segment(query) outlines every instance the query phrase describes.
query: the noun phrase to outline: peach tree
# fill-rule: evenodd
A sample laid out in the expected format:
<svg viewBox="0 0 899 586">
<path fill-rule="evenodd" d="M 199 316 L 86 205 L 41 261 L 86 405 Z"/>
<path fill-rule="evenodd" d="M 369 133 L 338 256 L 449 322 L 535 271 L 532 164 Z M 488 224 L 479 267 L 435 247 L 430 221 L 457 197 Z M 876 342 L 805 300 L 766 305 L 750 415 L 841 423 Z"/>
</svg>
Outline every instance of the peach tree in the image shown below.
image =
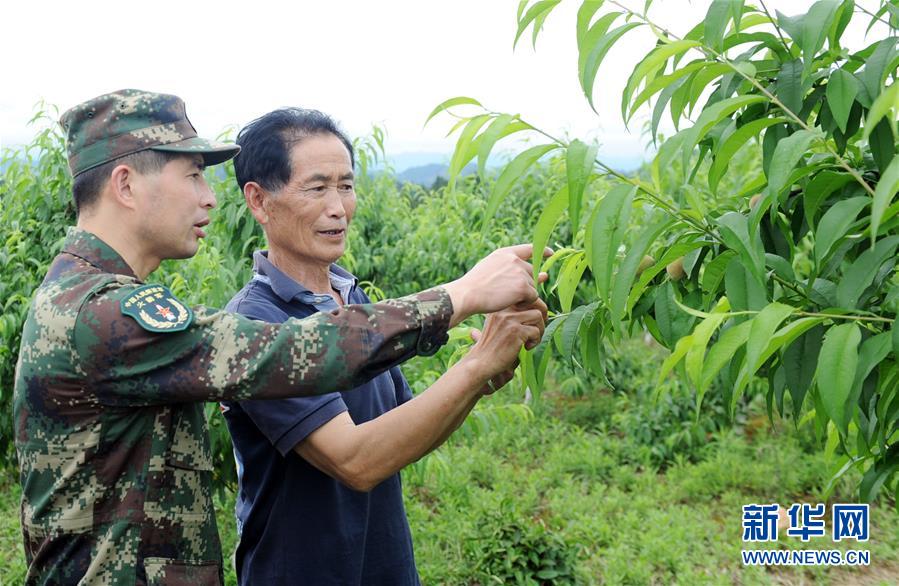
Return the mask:
<svg viewBox="0 0 899 586">
<path fill-rule="evenodd" d="M 894 325 L 899 306 L 899 276 L 895 270 L 899 236 L 899 161 L 896 138 L 899 2 L 882 2 L 873 10 L 851 0 L 818 0 L 803 14 L 789 16 L 743 0 L 712 0 L 704 19 L 678 35 L 658 20 L 651 0 L 634 9 L 616 0 L 585 0 L 574 21 L 578 52 L 577 77 L 588 104 L 612 97 L 593 91 L 605 58 L 626 35 L 652 35 L 654 46 L 637 61 L 621 93 L 621 115 L 626 123 L 644 115 L 647 135 L 657 146 L 652 161 L 633 177 L 616 171 L 598 157 L 598 146 L 586 140 L 559 138 L 513 114 L 488 110 L 472 97 L 455 97 L 437 106 L 428 119 L 445 112 L 456 118 L 457 143 L 450 165 L 450 189 L 461 169 L 476 159 L 481 176 L 487 175 L 487 159 L 501 139 L 531 135 L 531 143 L 502 167 L 489 185 L 484 226 L 498 214 L 509 191 L 532 166 L 553 157 L 558 170 L 558 189 L 550 193 L 532 231 L 536 251 L 564 232 L 568 239 L 547 262 L 535 257 L 534 268 L 552 271 L 555 313 L 540 347 L 522 355 L 521 373 L 531 391 L 539 393 L 550 356 L 555 353 L 602 378 L 603 345 L 644 330 L 672 351 L 659 376 L 660 383 L 674 372 L 695 387 L 697 409 L 708 392 L 722 393 L 733 410 L 751 385 L 763 387 L 771 417 L 776 411 L 812 425 L 835 460 L 834 480 L 855 467 L 862 471 L 861 498 L 871 500 L 883 489 L 899 492 L 899 327 Z M 534 43 L 559 0 L 523 0 L 518 7 L 515 44 L 528 33 Z M 847 47 L 843 39 L 850 24 L 867 30 L 865 47 Z M 664 138 L 659 128 L 667 114 L 676 132 Z"/>
</svg>

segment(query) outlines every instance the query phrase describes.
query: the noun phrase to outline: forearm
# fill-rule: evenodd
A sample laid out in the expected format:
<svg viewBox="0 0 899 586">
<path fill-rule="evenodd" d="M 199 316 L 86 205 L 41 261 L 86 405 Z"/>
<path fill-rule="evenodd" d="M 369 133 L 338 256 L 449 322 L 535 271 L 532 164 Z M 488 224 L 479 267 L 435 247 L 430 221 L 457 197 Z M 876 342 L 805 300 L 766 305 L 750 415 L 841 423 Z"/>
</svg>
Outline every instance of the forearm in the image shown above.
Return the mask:
<svg viewBox="0 0 899 586">
<path fill-rule="evenodd" d="M 431 446 L 422 456 L 423 456 L 435 450 L 443 444 L 461 426 L 482 397 L 482 393 L 478 392 L 472 396 L 467 405 L 463 408 L 455 419 L 449 424 L 444 432 Z"/>
<path fill-rule="evenodd" d="M 424 392 L 410 401 L 370 421 L 355 426 L 347 416 L 340 428 L 322 427 L 297 446 L 296 451 L 318 468 L 358 490 L 369 490 L 404 467 L 420 458 L 441 443 L 459 426 L 480 396 L 480 390 L 487 379 L 475 362 L 463 359 L 449 370 Z"/>
</svg>

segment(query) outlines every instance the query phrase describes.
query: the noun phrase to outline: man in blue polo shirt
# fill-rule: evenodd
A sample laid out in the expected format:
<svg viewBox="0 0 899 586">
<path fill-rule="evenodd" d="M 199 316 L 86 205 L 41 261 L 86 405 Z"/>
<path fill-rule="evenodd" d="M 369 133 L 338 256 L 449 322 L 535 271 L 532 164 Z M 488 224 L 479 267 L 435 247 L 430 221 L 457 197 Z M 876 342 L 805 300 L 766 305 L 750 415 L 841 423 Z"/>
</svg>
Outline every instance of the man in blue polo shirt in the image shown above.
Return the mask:
<svg viewBox="0 0 899 586">
<path fill-rule="evenodd" d="M 539 301 L 529 308 L 512 308 L 489 316 L 482 335 L 469 353 L 415 400 L 399 368 L 393 368 L 355 389 L 311 398 L 223 403 L 226 420 L 232 435 L 239 474 L 237 512 L 240 540 L 235 557 L 238 580 L 243 584 L 296 584 L 419 585 L 409 527 L 404 510 L 399 470 L 440 445 L 460 425 L 479 398 L 509 381 L 521 343 L 536 344 L 543 332 L 546 307 Z M 243 150 L 235 161 L 236 176 L 251 212 L 264 228 L 270 249 L 254 253 L 254 278 L 229 302 L 228 309 L 258 320 L 274 322 L 336 309 L 340 304 L 369 302 L 352 275 L 334 263 L 344 254 L 346 231 L 355 210 L 352 145 L 328 116 L 315 111 L 286 109 L 268 113 L 243 129 L 236 140 Z"/>
</svg>

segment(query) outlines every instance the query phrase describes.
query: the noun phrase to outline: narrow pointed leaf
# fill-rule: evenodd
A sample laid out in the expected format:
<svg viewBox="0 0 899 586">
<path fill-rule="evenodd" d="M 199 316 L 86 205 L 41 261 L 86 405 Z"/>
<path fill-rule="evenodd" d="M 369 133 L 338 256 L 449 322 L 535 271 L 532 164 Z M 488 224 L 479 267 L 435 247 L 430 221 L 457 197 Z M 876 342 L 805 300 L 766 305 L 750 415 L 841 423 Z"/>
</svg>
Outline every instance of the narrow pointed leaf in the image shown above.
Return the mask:
<svg viewBox="0 0 899 586">
<path fill-rule="evenodd" d="M 627 229 L 636 188 L 629 185 L 618 185 L 609 191 L 597 205 L 591 221 L 590 242 L 586 243 L 587 251 L 590 256 L 590 267 L 593 274 L 600 299 L 609 304 L 613 271 L 616 265 L 617 252 Z"/>
<path fill-rule="evenodd" d="M 532 262 L 534 279 L 536 280 L 539 274 L 539 269 L 543 256 L 543 252 L 558 221 L 567 206 L 568 194 L 568 190 L 567 186 L 563 186 L 553 197 L 543 209 L 534 229 L 533 252 Z"/>
<path fill-rule="evenodd" d="M 720 371 L 731 362 L 739 349 L 747 342 L 752 322 L 748 321 L 725 330 L 714 345 L 710 349 L 704 361 L 698 400 L 701 402 L 702 397 L 709 388 Z"/>
<path fill-rule="evenodd" d="M 458 105 L 473 105 L 483 108 L 482 104 L 474 98 L 461 96 L 446 100 L 439 105 L 430 113 L 425 122 L 425 125 L 435 116 L 441 112 Z"/>
<path fill-rule="evenodd" d="M 841 69 L 837 69 L 830 76 L 826 89 L 827 102 L 835 121 L 841 132 L 845 133 L 851 109 L 859 89 L 859 83 L 853 74 Z"/>
<path fill-rule="evenodd" d="M 558 148 L 558 144 L 545 144 L 532 147 L 520 153 L 504 168 L 496 182 L 485 210 L 485 222 L 494 216 L 499 206 L 517 181 L 521 178 L 532 165 L 543 156 Z"/>
<path fill-rule="evenodd" d="M 884 262 L 893 257 L 899 244 L 899 236 L 889 236 L 878 241 L 874 247 L 863 252 L 847 269 L 837 286 L 837 300 L 840 307 L 850 309 L 858 307 L 862 295 L 866 288 L 871 285 Z"/>
<path fill-rule="evenodd" d="M 632 22 L 623 25 L 606 34 L 604 30 L 601 34 L 594 35 L 589 33 L 582 48 L 579 63 L 579 77 L 581 85 L 590 106 L 596 112 L 593 97 L 593 86 L 599 68 L 606 55 L 611 48 L 623 35 L 642 24 L 637 22 Z M 611 13 L 618 17 L 621 13 Z"/>
<path fill-rule="evenodd" d="M 876 187 L 872 206 L 871 221 L 871 232 L 872 244 L 876 237 L 882 219 L 886 210 L 890 205 L 899 187 L 899 157 L 894 157 L 892 161 L 887 168 L 881 177 Z"/>
<path fill-rule="evenodd" d="M 819 134 L 814 131 L 800 130 L 786 138 L 780 140 L 776 146 L 768 174 L 768 192 L 772 202 L 782 190 L 789 187 L 786 183 L 791 173 L 799 162 L 809 151 L 809 145 Z"/>
<path fill-rule="evenodd" d="M 509 114 L 502 114 L 495 119 L 491 123 L 485 130 L 480 138 L 480 144 L 478 148 L 478 174 L 483 177 L 485 174 L 487 161 L 492 150 L 498 140 L 517 132 L 530 129 L 530 125 L 514 120 L 513 116 Z"/>
<path fill-rule="evenodd" d="M 829 418 L 835 423 L 845 436 L 848 432 L 848 422 L 845 417 L 847 400 L 851 392 L 858 363 L 858 346 L 861 339 L 861 332 L 854 322 L 831 327 L 826 333 L 819 357 L 816 377 L 821 401 Z"/>
<path fill-rule="evenodd" d="M 673 221 L 659 215 L 656 219 L 648 218 L 648 224 L 640 234 L 628 251 L 615 276 L 612 288 L 611 301 L 611 311 L 613 319 L 619 324 L 624 320 L 628 295 L 635 278 L 637 270 L 642 259 L 654 242 L 664 231 L 670 227 Z"/>
<path fill-rule="evenodd" d="M 685 367 L 688 377 L 697 390 L 701 388 L 702 372 L 707 345 L 718 328 L 728 317 L 725 313 L 731 308 L 725 297 L 720 300 L 711 315 L 698 324 L 693 332 L 693 343 L 685 358 Z"/>
<path fill-rule="evenodd" d="M 828 256 L 836 243 L 843 238 L 862 210 L 871 201 L 869 197 L 860 196 L 846 200 L 842 200 L 833 205 L 824 215 L 820 221 L 815 233 L 816 239 L 814 247 L 815 257 L 820 265 Z M 876 233 L 873 218 L 872 220 L 872 233 Z M 899 166 L 897 166 L 897 175 L 899 175 Z"/>
<path fill-rule="evenodd" d="M 573 234 L 577 233 L 580 223 L 580 216 L 584 191 L 592 173 L 598 148 L 596 144 L 588 145 L 578 140 L 573 140 L 567 150 L 566 165 L 569 193 L 569 214 Z"/>
<path fill-rule="evenodd" d="M 727 169 L 729 162 L 738 151 L 744 145 L 751 139 L 758 137 L 763 129 L 773 125 L 786 122 L 785 118 L 762 118 L 745 124 L 739 128 L 718 147 L 714 154 L 715 158 L 709 170 L 709 187 L 716 192 L 720 180 Z"/>
<path fill-rule="evenodd" d="M 474 156 L 477 151 L 478 144 L 473 142 L 478 132 L 490 118 L 490 115 L 485 114 L 474 117 L 470 120 L 460 135 L 457 141 L 456 147 L 450 161 L 448 172 L 448 182 L 447 189 L 451 191 L 454 189 L 456 181 L 463 168 Z"/>
<path fill-rule="evenodd" d="M 562 268 L 559 275 L 558 295 L 563 312 L 567 312 L 571 311 L 572 302 L 578 285 L 584 272 L 587 267 L 587 262 L 584 253 L 579 253 L 568 258 Z"/>
</svg>

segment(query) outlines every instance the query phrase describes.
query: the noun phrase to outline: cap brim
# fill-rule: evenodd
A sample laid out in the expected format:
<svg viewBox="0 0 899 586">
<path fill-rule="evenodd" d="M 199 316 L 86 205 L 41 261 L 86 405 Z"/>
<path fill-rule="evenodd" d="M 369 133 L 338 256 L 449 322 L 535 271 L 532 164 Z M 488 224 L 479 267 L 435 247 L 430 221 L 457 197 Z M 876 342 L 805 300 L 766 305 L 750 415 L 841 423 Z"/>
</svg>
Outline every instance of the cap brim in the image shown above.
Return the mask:
<svg viewBox="0 0 899 586">
<path fill-rule="evenodd" d="M 233 144 L 229 144 L 212 141 L 198 137 L 194 137 L 180 141 L 164 145 L 159 145 L 151 147 L 152 150 L 190 154 L 194 153 L 202 155 L 206 166 L 216 165 L 224 162 L 232 158 L 238 154 L 240 150 L 240 146 Z"/>
</svg>

